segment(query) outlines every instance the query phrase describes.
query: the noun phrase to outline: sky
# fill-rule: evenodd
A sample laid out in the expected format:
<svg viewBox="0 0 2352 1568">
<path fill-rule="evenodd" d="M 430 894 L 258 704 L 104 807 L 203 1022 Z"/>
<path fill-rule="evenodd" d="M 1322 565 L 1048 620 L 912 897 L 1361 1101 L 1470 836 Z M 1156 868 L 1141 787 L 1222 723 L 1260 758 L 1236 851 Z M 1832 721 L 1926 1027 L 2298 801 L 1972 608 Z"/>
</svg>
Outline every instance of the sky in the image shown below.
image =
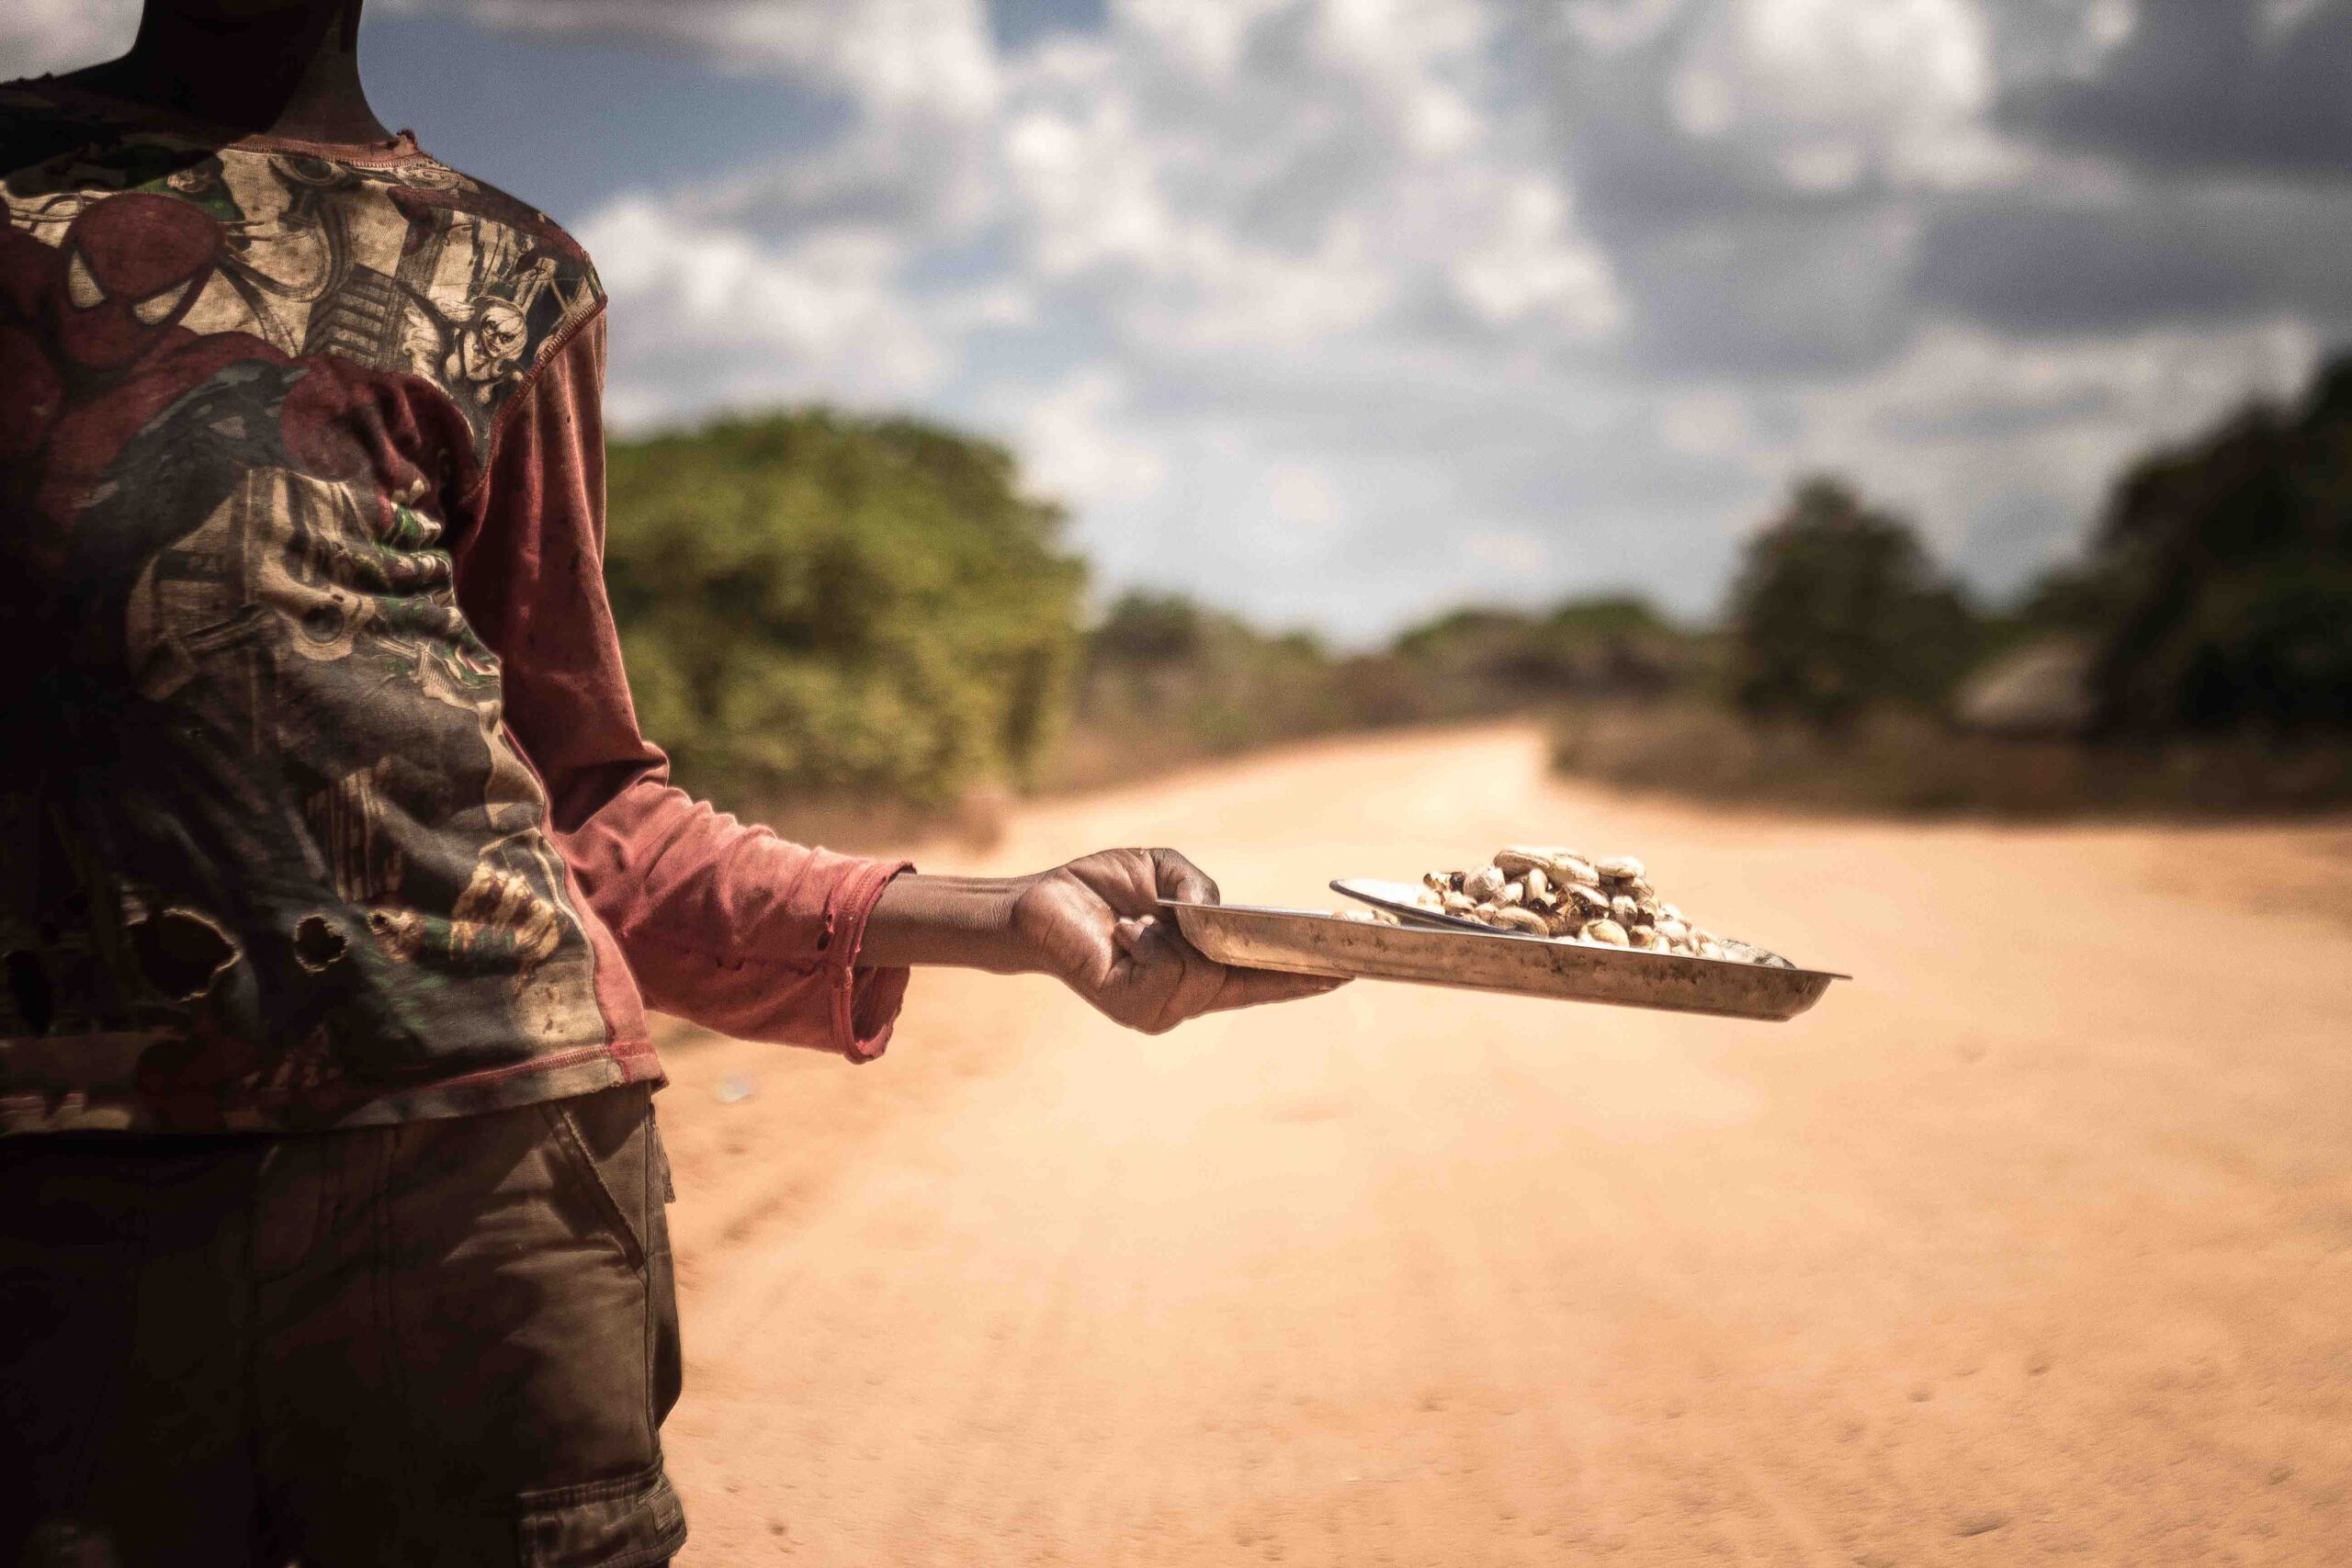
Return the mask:
<svg viewBox="0 0 2352 1568">
<path fill-rule="evenodd" d="M 1181 589 L 1261 619 L 1361 644 L 1464 599 L 1526 604 L 1631 588 L 1690 618 L 1718 608 L 1741 545 L 1803 473 L 1833 469 L 1917 523 L 1944 563 L 1995 599 L 2078 551 L 2113 476 L 2153 444 L 2184 438 L 2250 396 L 2289 397 L 2352 331 L 2352 0 L 372 0 L 361 56 L 372 101 L 443 159 L 545 207 L 589 246 L 611 297 L 608 414 L 626 432 L 807 400 L 930 415 L 1006 442 L 1033 490 L 1065 501 L 1098 588 Z M 17 0 L 0 22 L 0 76 L 73 67 L 120 51 L 136 20 L 126 0 Z"/>
</svg>

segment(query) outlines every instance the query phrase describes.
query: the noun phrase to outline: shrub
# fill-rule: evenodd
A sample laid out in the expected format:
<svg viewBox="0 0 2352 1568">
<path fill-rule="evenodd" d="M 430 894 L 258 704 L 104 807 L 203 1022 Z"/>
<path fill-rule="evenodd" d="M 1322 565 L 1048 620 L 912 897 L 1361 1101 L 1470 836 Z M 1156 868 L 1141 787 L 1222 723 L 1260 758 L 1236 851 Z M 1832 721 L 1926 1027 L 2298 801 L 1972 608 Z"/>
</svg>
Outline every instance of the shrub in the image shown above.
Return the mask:
<svg viewBox="0 0 2352 1568">
<path fill-rule="evenodd" d="M 2281 736 L 2352 728 L 2352 355 L 2336 360 L 2297 410 L 2248 407 L 2202 438 L 2149 457 L 2123 477 L 2108 505 L 2086 570 L 2098 649 L 2091 674 L 2100 730 L 2112 736 L 2252 730 Z"/>
<path fill-rule="evenodd" d="M 610 446 L 607 578 L 643 725 L 690 786 L 741 801 L 860 794 L 937 805 L 983 782 L 1022 782 L 1052 741 L 1075 653 L 1083 566 L 1060 551 L 1060 510 L 1019 493 L 1013 459 L 1003 448 L 911 419 L 864 419 L 812 409 Z"/>
<path fill-rule="evenodd" d="M 1731 694 L 1750 716 L 1794 717 L 1823 732 L 1844 732 L 1872 707 L 1887 700 L 1939 705 L 1976 655 L 1982 637 L 1976 616 L 1956 588 L 1940 578 L 1907 523 L 1865 505 L 1850 488 L 1833 479 L 1815 478 L 1800 483 L 1785 511 L 1750 542 L 1731 596 Z"/>
</svg>

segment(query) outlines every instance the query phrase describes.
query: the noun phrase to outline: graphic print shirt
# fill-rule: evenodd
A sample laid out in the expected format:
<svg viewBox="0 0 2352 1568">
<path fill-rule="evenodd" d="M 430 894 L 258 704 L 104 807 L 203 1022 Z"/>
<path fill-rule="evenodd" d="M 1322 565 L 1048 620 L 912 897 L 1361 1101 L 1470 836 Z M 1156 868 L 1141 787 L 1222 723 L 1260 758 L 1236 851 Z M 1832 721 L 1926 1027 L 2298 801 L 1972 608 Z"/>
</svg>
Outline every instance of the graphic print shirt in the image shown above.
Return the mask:
<svg viewBox="0 0 2352 1568">
<path fill-rule="evenodd" d="M 460 1114 L 658 1077 L 644 1002 L 741 1034 L 874 1055 L 887 1041 L 907 974 L 856 965 L 865 918 L 898 866 L 802 848 L 716 813 L 668 785 L 665 758 L 638 733 L 602 581 L 602 295 L 587 255 L 544 215 L 429 158 L 407 137 L 366 149 L 213 135 L 44 80 L 0 89 L 0 1131 L 299 1129 Z"/>
</svg>

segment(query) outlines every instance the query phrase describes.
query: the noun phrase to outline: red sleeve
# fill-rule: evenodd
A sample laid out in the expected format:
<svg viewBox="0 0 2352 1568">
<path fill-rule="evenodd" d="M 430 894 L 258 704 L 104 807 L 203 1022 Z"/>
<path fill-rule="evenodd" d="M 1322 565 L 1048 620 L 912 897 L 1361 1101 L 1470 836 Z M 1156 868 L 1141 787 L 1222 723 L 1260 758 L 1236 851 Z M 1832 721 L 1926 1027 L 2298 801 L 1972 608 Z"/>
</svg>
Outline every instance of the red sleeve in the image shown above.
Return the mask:
<svg viewBox="0 0 2352 1568">
<path fill-rule="evenodd" d="M 789 842 L 763 827 L 745 825 L 669 784 L 667 758 L 639 731 L 603 579 L 605 485 L 601 411 L 605 325 L 600 310 L 560 344 L 502 413 L 456 559 L 458 601 L 473 627 L 503 660 L 506 725 L 546 784 L 552 835 L 586 899 L 617 941 L 647 1004 L 739 1037 L 829 1048 L 863 1060 L 882 1052 L 906 990 L 908 971 L 858 966 L 864 925 L 884 886 L 908 863 L 870 861 Z"/>
</svg>

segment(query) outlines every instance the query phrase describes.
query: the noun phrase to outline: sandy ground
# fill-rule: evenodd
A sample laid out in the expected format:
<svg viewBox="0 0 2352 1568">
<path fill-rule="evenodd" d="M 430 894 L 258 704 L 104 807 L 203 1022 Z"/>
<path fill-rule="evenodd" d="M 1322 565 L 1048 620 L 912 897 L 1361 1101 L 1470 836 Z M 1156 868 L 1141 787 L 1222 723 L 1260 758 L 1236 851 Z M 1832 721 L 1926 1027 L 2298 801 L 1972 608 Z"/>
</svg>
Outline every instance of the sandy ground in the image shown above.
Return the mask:
<svg viewBox="0 0 2352 1568">
<path fill-rule="evenodd" d="M 1748 1025 L 1366 983 L 1291 1008 L 1209 1019 L 1157 1040 L 1121 1034 L 1046 982 L 920 974 L 889 1056 L 870 1067 L 690 1034 L 673 1042 L 662 1115 L 675 1156 L 688 1384 L 669 1443 L 695 1534 L 687 1563 L 2352 1563 L 2352 829 L 2018 829 L 1846 824 L 1717 814 L 1547 781 L 1533 734 L 1505 728 L 1342 743 L 1025 811 L 998 852 L 931 869 L 1022 869 L 1139 838 L 1183 846 L 1239 901 L 1317 903 L 1330 874 L 1407 874 L 1531 837 L 1643 854 L 1667 895 L 1716 926 L 1860 978 L 1790 1025 Z"/>
</svg>

